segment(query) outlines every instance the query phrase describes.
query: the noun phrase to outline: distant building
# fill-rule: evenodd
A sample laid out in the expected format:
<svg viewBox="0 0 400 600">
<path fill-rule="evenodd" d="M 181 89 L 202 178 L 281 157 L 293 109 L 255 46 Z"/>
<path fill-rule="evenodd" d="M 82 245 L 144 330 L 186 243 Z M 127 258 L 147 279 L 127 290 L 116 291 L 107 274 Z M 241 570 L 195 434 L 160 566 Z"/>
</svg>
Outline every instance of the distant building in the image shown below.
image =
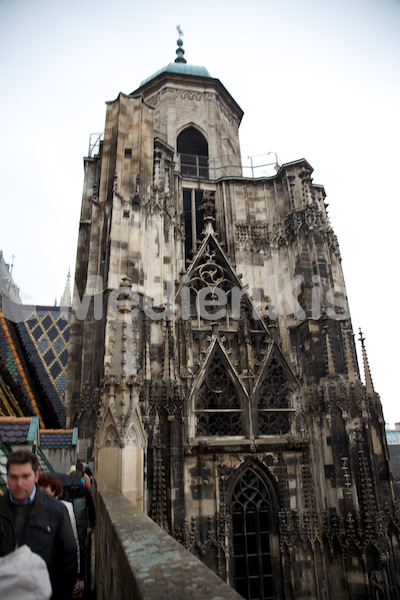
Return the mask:
<svg viewBox="0 0 400 600">
<path fill-rule="evenodd" d="M 12 270 L 10 265 L 5 262 L 4 255 L 2 250 L 0 250 L 0 293 L 5 295 L 10 298 L 14 302 L 21 303 L 18 287 L 13 280 L 12 275 Z"/>
<path fill-rule="evenodd" d="M 389 453 L 394 483 L 396 497 L 400 502 L 400 423 L 395 423 L 395 429 L 386 428 L 386 434 Z"/>
<path fill-rule="evenodd" d="M 66 402 L 69 426 L 79 426 L 79 454 L 94 455 L 98 489 L 118 489 L 247 598 L 328 598 L 332 599 L 399 598 L 399 516 L 393 490 L 381 403 L 373 386 L 362 335 L 365 385 L 360 377 L 338 243 L 327 216 L 324 188 L 312 182 L 312 166 L 303 158 L 286 164 L 244 170 L 240 158 L 239 126 L 244 113 L 220 81 L 203 68 L 185 63 L 182 40 L 178 40 L 177 59 L 143 81 L 137 90 L 108 103 L 104 136 L 86 161 L 76 265 L 76 294 L 73 302 Z M 259 119 L 263 118 L 267 98 L 261 98 Z"/>
</svg>

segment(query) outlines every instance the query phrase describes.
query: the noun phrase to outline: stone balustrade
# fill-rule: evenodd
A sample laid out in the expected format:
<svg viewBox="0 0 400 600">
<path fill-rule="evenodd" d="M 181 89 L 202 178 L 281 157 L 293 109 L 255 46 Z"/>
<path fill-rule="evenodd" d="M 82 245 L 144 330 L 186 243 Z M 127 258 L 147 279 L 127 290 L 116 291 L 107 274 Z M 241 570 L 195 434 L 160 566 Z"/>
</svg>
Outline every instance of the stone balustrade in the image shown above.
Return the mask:
<svg viewBox="0 0 400 600">
<path fill-rule="evenodd" d="M 120 492 L 97 492 L 97 522 L 95 536 L 95 584 L 98 600 L 174 600 L 178 598 L 194 600 L 238 600 L 242 597 L 215 574 L 204 564 L 175 540 L 144 513 L 138 510 Z"/>
</svg>

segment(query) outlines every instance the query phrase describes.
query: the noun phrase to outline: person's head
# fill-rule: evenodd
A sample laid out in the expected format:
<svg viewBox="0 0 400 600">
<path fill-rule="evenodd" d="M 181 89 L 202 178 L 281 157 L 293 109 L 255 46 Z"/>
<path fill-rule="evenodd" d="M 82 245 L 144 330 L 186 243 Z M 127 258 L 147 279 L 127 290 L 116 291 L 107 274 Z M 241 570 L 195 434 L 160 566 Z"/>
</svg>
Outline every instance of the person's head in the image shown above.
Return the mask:
<svg viewBox="0 0 400 600">
<path fill-rule="evenodd" d="M 38 484 L 41 490 L 46 492 L 48 494 L 58 498 L 63 494 L 63 487 L 57 476 L 52 473 L 41 473 L 38 480 Z"/>
<path fill-rule="evenodd" d="M 74 481 L 75 479 L 80 481 L 83 477 L 83 472 L 80 470 L 74 469 L 74 470 L 70 472 L 70 476 Z"/>
<path fill-rule="evenodd" d="M 27 450 L 20 450 L 9 455 L 7 463 L 7 478 L 9 491 L 14 499 L 18 502 L 23 502 L 31 495 L 38 480 L 39 476 L 39 464 L 37 456 L 33 453 Z"/>
</svg>

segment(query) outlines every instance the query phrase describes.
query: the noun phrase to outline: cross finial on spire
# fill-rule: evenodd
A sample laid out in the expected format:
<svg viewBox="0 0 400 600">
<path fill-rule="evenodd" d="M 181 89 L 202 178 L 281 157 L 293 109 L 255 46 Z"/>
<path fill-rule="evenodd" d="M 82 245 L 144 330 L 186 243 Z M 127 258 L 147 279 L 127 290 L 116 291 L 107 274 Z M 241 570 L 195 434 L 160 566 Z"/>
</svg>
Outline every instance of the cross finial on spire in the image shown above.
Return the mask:
<svg viewBox="0 0 400 600">
<path fill-rule="evenodd" d="M 176 51 L 177 57 L 175 60 L 176 63 L 187 63 L 186 59 L 184 58 L 184 54 L 185 52 L 183 48 L 182 49 L 183 43 L 181 36 L 183 36 L 183 32 L 179 24 L 176 26 L 179 36 L 180 36 L 177 42 L 178 47 Z"/>
</svg>

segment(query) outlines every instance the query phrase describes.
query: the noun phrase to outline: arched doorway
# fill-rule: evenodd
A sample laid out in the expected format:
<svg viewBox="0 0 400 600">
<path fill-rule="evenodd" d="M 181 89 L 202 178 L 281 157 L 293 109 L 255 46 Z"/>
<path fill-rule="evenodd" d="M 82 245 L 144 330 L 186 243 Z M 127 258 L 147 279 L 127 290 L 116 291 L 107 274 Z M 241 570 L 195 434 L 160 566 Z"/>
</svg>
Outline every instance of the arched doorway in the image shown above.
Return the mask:
<svg viewBox="0 0 400 600">
<path fill-rule="evenodd" d="M 278 545 L 270 543 L 277 536 L 275 515 L 276 511 L 276 503 L 269 487 L 257 471 L 259 470 L 248 465 L 241 473 L 232 490 L 231 505 L 233 545 L 233 585 L 239 594 L 249 600 L 274 600 L 281 583 L 277 579 L 281 573 L 274 573 L 276 562 L 274 558 L 274 547 Z"/>
</svg>

